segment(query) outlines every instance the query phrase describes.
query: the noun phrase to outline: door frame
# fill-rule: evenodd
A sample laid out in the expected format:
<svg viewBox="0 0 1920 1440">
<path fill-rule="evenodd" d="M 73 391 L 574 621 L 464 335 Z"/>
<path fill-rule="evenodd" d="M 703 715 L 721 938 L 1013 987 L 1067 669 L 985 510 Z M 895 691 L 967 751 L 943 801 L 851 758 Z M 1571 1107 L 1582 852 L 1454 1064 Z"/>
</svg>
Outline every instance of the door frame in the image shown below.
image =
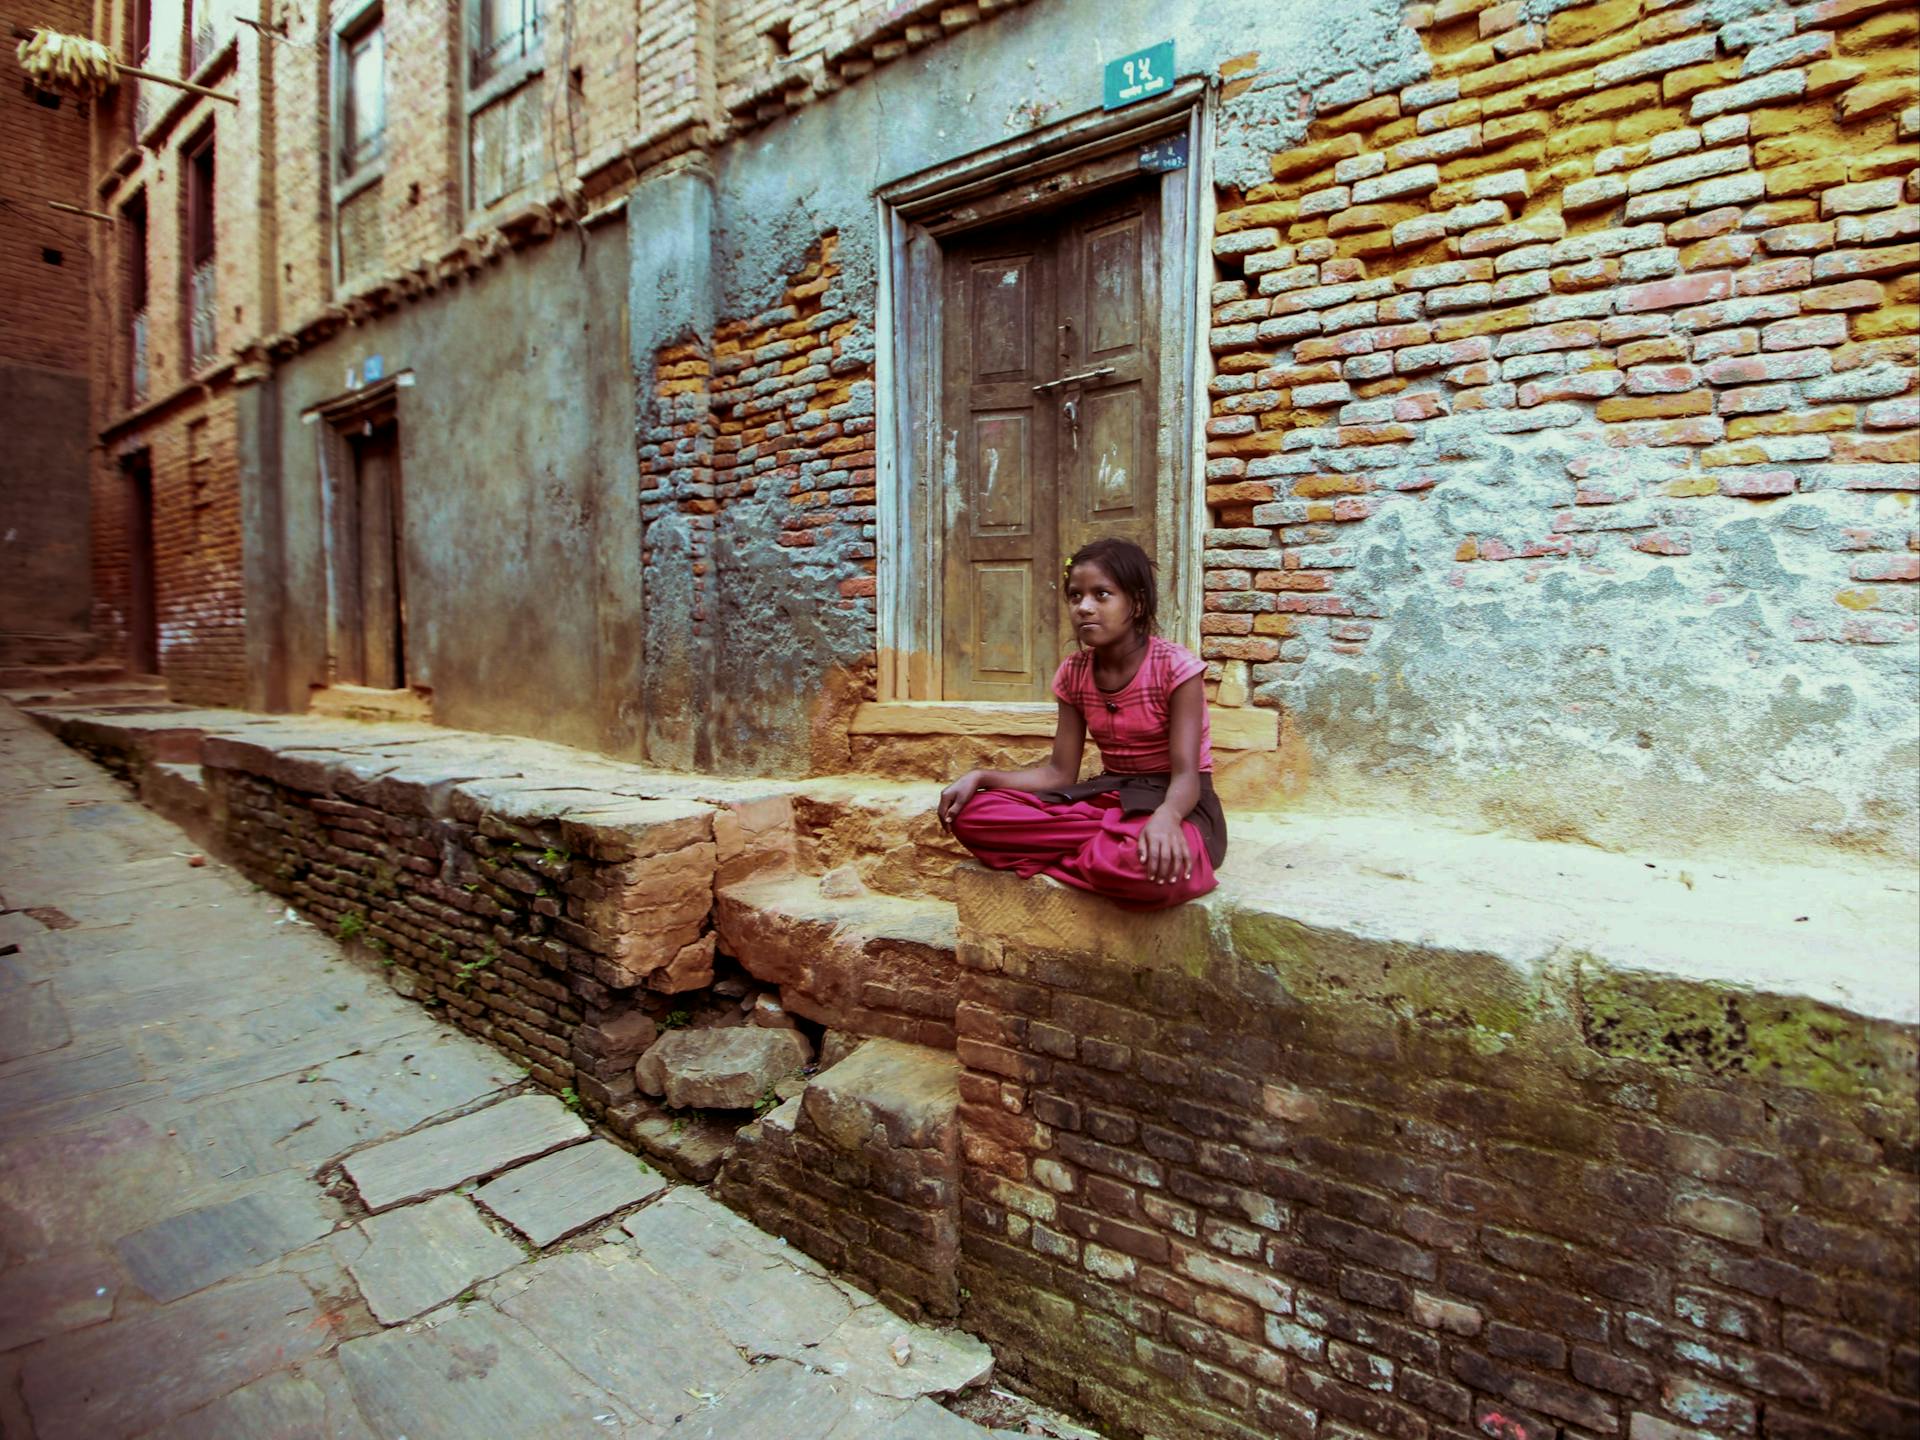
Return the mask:
<svg viewBox="0 0 1920 1440">
<path fill-rule="evenodd" d="M 878 434 L 876 606 L 879 702 L 942 702 L 943 548 L 955 462 L 940 441 L 942 240 L 979 227 L 1037 214 L 1153 172 L 1139 162 L 1143 147 L 1185 139 L 1188 164 L 1161 174 L 1159 202 L 1164 277 L 1160 290 L 1159 412 L 1156 441 L 1156 555 L 1161 578 L 1161 626 L 1169 637 L 1197 648 L 1201 604 L 1200 541 L 1204 527 L 1204 439 L 1197 420 L 1196 399 L 1206 393 L 1204 332 L 1211 275 L 1203 247 L 1211 228 L 1211 118 L 1207 83 L 1198 78 L 1184 81 L 1159 99 L 1114 112 L 1092 111 L 886 186 L 877 193 L 879 231 L 888 249 L 879 274 L 876 405 Z M 1005 710 L 1006 702 L 976 702 Z"/>
<path fill-rule="evenodd" d="M 128 565 L 128 601 L 125 613 L 126 661 L 128 669 L 139 674 L 161 674 L 157 558 L 155 542 L 155 502 L 151 451 L 144 446 L 121 455 L 118 462 L 123 476 Z"/>
<path fill-rule="evenodd" d="M 357 481 L 352 436 L 391 422 L 397 427 L 395 447 L 396 482 L 393 488 L 397 624 L 403 639 L 403 691 L 414 688 L 408 630 L 404 513 L 405 437 L 407 430 L 401 414 L 400 391 L 412 383 L 410 371 L 397 375 L 311 408 L 302 415 L 317 431 L 324 536 L 327 628 L 326 671 L 328 686 L 341 686 L 341 660 L 346 651 L 348 625 L 358 623 L 357 596 L 349 600 L 349 579 L 357 585 L 358 574 L 346 574 L 347 556 L 354 555 L 357 565 L 359 541 L 356 510 L 346 499 Z"/>
</svg>

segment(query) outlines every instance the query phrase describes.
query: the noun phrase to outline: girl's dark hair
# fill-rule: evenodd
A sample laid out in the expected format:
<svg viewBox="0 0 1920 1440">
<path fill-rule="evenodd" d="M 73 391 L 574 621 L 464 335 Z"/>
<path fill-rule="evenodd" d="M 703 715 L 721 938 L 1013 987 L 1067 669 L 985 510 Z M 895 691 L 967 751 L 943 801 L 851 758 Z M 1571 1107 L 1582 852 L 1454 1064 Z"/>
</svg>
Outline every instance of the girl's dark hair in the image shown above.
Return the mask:
<svg viewBox="0 0 1920 1440">
<path fill-rule="evenodd" d="M 1132 541 L 1104 536 L 1087 543 L 1074 552 L 1067 565 L 1067 571 L 1087 561 L 1098 565 L 1135 604 L 1137 626 L 1143 634 L 1151 636 L 1157 632 L 1157 591 L 1154 576 L 1155 564 L 1142 548 Z"/>
</svg>

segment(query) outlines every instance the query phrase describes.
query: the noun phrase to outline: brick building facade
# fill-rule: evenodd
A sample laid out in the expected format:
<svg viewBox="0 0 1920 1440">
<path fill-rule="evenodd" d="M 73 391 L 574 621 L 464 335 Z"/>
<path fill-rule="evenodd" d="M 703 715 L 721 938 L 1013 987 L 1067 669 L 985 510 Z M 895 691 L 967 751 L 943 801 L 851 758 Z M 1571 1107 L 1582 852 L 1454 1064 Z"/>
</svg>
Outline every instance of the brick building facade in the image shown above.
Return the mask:
<svg viewBox="0 0 1920 1440">
<path fill-rule="evenodd" d="M 936 273 L 972 244 L 1076 225 L 1087 204 L 1158 174 L 1160 420 L 1132 437 L 1177 635 L 1203 652 L 1235 793 L 1423 804 L 1563 839 L 1739 839 L 1762 808 L 1808 845 L 1913 853 L 1912 769 L 1896 740 L 1913 671 L 1914 288 L 1912 27 L 1901 7 L 1856 0 L 1815 17 L 1754 0 L 1712 6 L 1361 6 L 1337 28 L 1241 30 L 1204 11 L 1116 17 L 1130 41 L 1171 34 L 1178 84 L 1132 108 L 1105 112 L 1069 6 L 573 6 L 549 16 L 535 0 L 451 10 L 399 1 L 298 10 L 119 13 L 115 41 L 233 95 L 236 105 L 131 84 L 97 108 L 94 193 L 120 219 L 97 261 L 94 622 L 109 645 L 154 658 L 182 698 L 300 710 L 342 684 L 412 691 L 448 722 L 539 735 L 670 765 L 771 772 L 859 768 L 934 775 L 970 756 L 1030 754 L 1049 727 L 1044 691 L 956 686 L 948 618 L 976 602 L 946 570 L 969 451 L 942 454 L 940 298 Z M 392 492 L 353 500 L 367 441 L 392 445 Z M 374 685 L 351 658 L 372 646 L 401 667 Z M 1180 145 L 1173 179 L 1126 146 Z M 1052 601 L 1043 573 L 1016 601 L 1043 616 Z"/>
<path fill-rule="evenodd" d="M 21 76 L 0 91 L 0 144 L 9 158 L 0 179 L 0 402 L 5 458 L 0 463 L 0 664 L 43 664 L 85 659 L 88 655 L 88 502 L 86 448 L 90 306 L 89 263 L 98 242 L 98 222 L 79 212 L 90 208 L 89 104 L 39 89 Z M 85 30 L 87 10 L 71 0 L 57 0 L 39 12 L 44 25 Z"/>
<path fill-rule="evenodd" d="M 92 204 L 119 217 L 94 260 L 95 630 L 191 701 L 408 714 L 645 761 L 619 783 L 676 790 L 675 769 L 785 777 L 849 771 L 924 779 L 1045 747 L 1059 560 L 1092 533 L 1136 535 L 1160 561 L 1165 629 L 1206 657 L 1219 785 L 1231 807 L 1378 809 L 1614 851 L 1914 858 L 1914 685 L 1920 665 L 1920 103 L 1914 11 L 1894 0 L 1455 0 L 1268 7 L 1195 0 L 859 5 L 376 0 L 243 4 L 124 9 L 111 39 L 238 102 L 130 85 L 95 110 Z M 1910 1011 L 1794 975 L 1758 1008 L 1695 936 L 1673 971 L 1435 936 L 1418 911 L 1314 927 L 1241 894 L 1114 938 L 965 875 L 955 959 L 905 1034 L 880 994 L 828 1014 L 792 975 L 763 975 L 796 1015 L 955 1052 L 958 1129 L 928 1149 L 965 1180 L 922 1225 L 959 1277 L 884 1280 L 983 1329 L 1023 1379 L 1131 1435 L 1192 1413 L 1199 1434 L 1824 1437 L 1904 1433 L 1917 1412 L 1911 1249 L 1914 1057 Z M 545 1074 L 617 1117 L 631 1057 L 607 1029 L 590 945 L 546 943 L 566 831 L 490 829 L 522 779 L 519 753 L 461 744 L 401 806 L 374 754 L 314 761 L 297 733 L 213 778 L 214 806 L 257 876 L 334 923 L 352 913 L 479 1029 L 521 1019 Z M 840 920 L 812 874 L 730 897 L 702 860 L 676 955 L 760 965 L 804 893 L 807 944 Z M 929 835 L 863 859 L 869 881 L 917 855 L 951 888 L 953 855 Z M 437 785 L 499 772 L 500 792 L 448 822 Z M 803 1126 L 760 1133 L 769 1174 L 807 1163 Z M 612 772 L 547 756 L 546 782 L 566 797 Z M 524 958 L 478 987 L 527 1014 L 464 993 L 494 943 Z M 1105 63 L 1125 55 L 1139 92 L 1108 108 Z M 788 1195 L 795 1236 L 819 1208 Z"/>
</svg>

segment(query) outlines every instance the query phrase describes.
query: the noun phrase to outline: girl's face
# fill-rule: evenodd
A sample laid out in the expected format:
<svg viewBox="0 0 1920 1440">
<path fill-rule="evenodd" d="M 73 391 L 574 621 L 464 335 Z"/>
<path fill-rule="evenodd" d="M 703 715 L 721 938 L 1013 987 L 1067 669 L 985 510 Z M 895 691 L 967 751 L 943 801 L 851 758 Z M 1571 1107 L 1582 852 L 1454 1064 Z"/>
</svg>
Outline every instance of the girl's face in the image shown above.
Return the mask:
<svg viewBox="0 0 1920 1440">
<path fill-rule="evenodd" d="M 1088 648 L 1115 644 L 1130 638 L 1138 611 L 1133 601 L 1098 562 L 1084 561 L 1072 568 L 1068 575 L 1065 597 L 1079 642 Z"/>
</svg>

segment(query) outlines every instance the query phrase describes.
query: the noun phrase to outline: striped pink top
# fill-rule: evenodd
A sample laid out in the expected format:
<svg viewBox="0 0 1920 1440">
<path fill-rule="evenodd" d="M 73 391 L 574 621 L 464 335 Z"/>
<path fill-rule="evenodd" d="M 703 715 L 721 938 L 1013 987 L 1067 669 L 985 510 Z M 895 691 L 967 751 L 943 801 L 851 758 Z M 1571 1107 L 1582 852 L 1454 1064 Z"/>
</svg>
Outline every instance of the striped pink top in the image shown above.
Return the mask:
<svg viewBox="0 0 1920 1440">
<path fill-rule="evenodd" d="M 1169 743 L 1171 694 L 1179 684 L 1205 671 L 1204 662 L 1182 647 L 1155 635 L 1133 679 L 1118 692 L 1101 692 L 1093 682 L 1092 651 L 1081 650 L 1069 655 L 1056 672 L 1052 690 L 1058 699 L 1077 708 L 1085 719 L 1087 730 L 1099 748 L 1105 771 L 1118 774 L 1163 773 L 1172 771 Z M 1212 772 L 1210 722 L 1203 706 L 1198 762 L 1200 772 Z"/>
</svg>

